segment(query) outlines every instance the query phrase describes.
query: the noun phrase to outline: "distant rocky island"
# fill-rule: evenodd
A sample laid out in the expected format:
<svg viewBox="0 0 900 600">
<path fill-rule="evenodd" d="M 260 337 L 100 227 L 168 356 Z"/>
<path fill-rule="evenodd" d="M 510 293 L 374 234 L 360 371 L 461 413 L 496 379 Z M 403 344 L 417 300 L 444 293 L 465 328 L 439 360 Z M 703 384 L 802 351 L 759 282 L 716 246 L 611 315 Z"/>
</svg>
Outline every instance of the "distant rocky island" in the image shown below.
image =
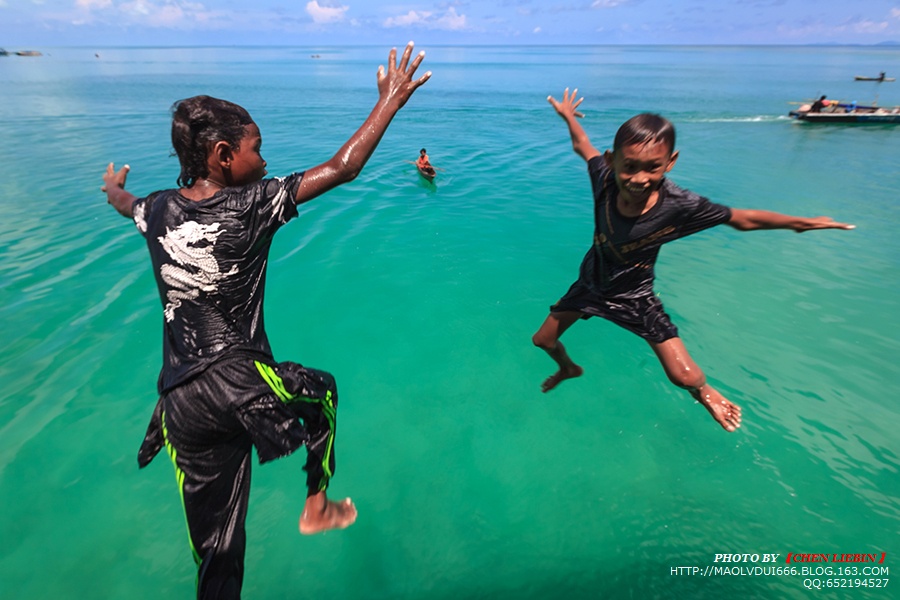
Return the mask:
<svg viewBox="0 0 900 600">
<path fill-rule="evenodd" d="M 0 56 L 8 56 L 13 54 L 19 56 L 42 56 L 41 52 L 33 50 L 25 50 L 13 52 L 10 52 L 4 49 L 0 48 Z"/>
</svg>

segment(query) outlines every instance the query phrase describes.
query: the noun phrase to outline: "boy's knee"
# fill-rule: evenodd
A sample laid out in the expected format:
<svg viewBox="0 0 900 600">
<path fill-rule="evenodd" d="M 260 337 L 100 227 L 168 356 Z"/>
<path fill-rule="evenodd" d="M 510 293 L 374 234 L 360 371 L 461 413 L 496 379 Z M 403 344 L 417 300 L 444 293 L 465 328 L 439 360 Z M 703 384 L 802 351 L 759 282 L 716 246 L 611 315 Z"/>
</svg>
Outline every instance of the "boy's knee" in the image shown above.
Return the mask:
<svg viewBox="0 0 900 600">
<path fill-rule="evenodd" d="M 540 330 L 532 336 L 532 341 L 533 345 L 539 348 L 546 350 L 550 349 L 555 346 L 555 341 L 550 339 L 546 336 L 541 334 Z"/>
</svg>

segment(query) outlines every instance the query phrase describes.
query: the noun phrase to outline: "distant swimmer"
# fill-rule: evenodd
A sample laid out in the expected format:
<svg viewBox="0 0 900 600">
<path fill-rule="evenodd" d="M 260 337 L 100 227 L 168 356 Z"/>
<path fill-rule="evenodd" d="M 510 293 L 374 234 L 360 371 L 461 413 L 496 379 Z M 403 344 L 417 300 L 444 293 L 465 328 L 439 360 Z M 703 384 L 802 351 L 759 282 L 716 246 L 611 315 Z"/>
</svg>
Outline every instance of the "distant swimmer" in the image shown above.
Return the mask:
<svg viewBox="0 0 900 600">
<path fill-rule="evenodd" d="M 420 154 L 415 163 L 420 173 L 426 178 L 430 180 L 434 178 L 436 174 L 436 170 L 431 164 L 425 148 L 421 148 Z"/>
<path fill-rule="evenodd" d="M 850 229 L 854 227 L 825 217 L 803 218 L 767 211 L 734 209 L 712 202 L 667 180 L 666 175 L 676 164 L 675 129 L 669 121 L 656 114 L 642 113 L 626 121 L 616 133 L 612 149 L 601 153 L 592 143 L 577 119 L 584 115 L 577 110 L 583 101 L 566 89 L 560 102 L 550 96 L 548 100 L 568 126 L 573 150 L 587 162 L 594 197 L 594 240 L 581 265 L 578 278 L 561 299 L 550 307 L 550 313 L 531 341 L 549 355 L 559 368 L 540 387 L 547 393 L 563 381 L 583 375 L 583 369 L 570 358 L 559 337 L 578 320 L 595 316 L 604 318 L 647 340 L 671 382 L 689 392 L 726 431 L 735 431 L 741 424 L 741 409 L 712 387 L 699 367 L 694 363 L 654 290 L 654 268 L 661 245 L 723 223 L 738 230 L 789 229 L 798 232 L 820 229 Z M 710 288 L 702 288 L 702 294 L 715 293 Z"/>
</svg>

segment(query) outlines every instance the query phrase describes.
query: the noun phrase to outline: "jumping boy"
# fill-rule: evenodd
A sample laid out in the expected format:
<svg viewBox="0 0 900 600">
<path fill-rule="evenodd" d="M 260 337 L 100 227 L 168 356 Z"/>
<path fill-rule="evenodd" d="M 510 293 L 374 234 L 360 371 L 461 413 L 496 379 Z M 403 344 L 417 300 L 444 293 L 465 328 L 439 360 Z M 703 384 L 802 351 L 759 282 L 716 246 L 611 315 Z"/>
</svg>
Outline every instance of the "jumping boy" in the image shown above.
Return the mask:
<svg viewBox="0 0 900 600">
<path fill-rule="evenodd" d="M 595 229 L 594 242 L 581 264 L 579 278 L 556 304 L 533 338 L 533 343 L 547 352 L 560 368 L 543 382 L 542 389 L 546 393 L 565 380 L 582 375 L 583 369 L 570 358 L 559 338 L 577 320 L 599 315 L 645 339 L 656 354 L 671 382 L 689 391 L 724 429 L 732 432 L 741 425 L 741 409 L 708 384 L 703 373 L 692 360 L 669 317 L 653 291 L 654 265 L 662 244 L 723 223 L 742 231 L 761 229 L 791 229 L 797 232 L 827 228 L 852 229 L 851 225 L 836 222 L 827 217 L 803 218 L 766 211 L 730 209 L 679 187 L 664 177 L 675 165 L 679 153 L 675 149 L 675 130 L 671 123 L 660 116 L 646 113 L 635 116 L 622 125 L 615 136 L 613 150 L 602 153 L 593 146 L 577 119 L 584 116 L 577 110 L 584 98 L 576 100 L 577 92 L 566 89 L 561 102 L 549 96 L 548 101 L 567 123 L 574 151 L 587 162 L 594 198 Z"/>
<path fill-rule="evenodd" d="M 410 62 L 413 43 L 408 44 L 397 66 L 395 48 L 390 51 L 387 72 L 380 66 L 377 76 L 379 99 L 365 122 L 328 162 L 288 177 L 266 179 L 266 163 L 260 155 L 261 133 L 246 110 L 232 103 L 201 95 L 180 101 L 173 108 L 172 142 L 180 163 L 179 189 L 164 190 L 139 199 L 124 189 L 128 166 L 116 171 L 111 163 L 103 177 L 109 203 L 122 215 L 133 219 L 147 242 L 164 311 L 164 362 L 158 384 L 160 397 L 138 457 L 142 468 L 165 446 L 174 464 L 187 519 L 191 547 L 198 567 L 197 598 L 239 598 L 243 578 L 246 518 L 250 485 L 251 445 L 256 447 L 261 463 L 285 456 L 306 444 L 308 493 L 299 522 L 300 533 L 309 534 L 350 526 L 358 514 L 349 498 L 339 502 L 327 499 L 326 489 L 334 470 L 334 444 L 337 391 L 331 374 L 289 362 L 275 363 L 264 328 L 263 299 L 267 260 L 272 237 L 281 226 L 298 214 L 296 206 L 358 176 L 397 112 L 432 73 L 412 79 L 424 56 L 422 51 Z"/>
</svg>

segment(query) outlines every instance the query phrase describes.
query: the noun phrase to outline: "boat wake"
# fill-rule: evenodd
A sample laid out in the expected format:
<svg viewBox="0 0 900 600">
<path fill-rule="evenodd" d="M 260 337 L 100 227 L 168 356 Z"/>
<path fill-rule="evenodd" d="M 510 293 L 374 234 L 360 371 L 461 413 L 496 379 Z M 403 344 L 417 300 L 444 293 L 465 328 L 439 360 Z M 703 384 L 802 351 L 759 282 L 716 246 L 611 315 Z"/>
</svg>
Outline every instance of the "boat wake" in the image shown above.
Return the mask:
<svg viewBox="0 0 900 600">
<path fill-rule="evenodd" d="M 781 119 L 781 117 L 776 115 L 756 115 L 758 116 L 736 117 L 706 118 L 686 119 L 685 120 L 698 123 L 747 123 L 770 122 L 775 122 Z"/>
</svg>

